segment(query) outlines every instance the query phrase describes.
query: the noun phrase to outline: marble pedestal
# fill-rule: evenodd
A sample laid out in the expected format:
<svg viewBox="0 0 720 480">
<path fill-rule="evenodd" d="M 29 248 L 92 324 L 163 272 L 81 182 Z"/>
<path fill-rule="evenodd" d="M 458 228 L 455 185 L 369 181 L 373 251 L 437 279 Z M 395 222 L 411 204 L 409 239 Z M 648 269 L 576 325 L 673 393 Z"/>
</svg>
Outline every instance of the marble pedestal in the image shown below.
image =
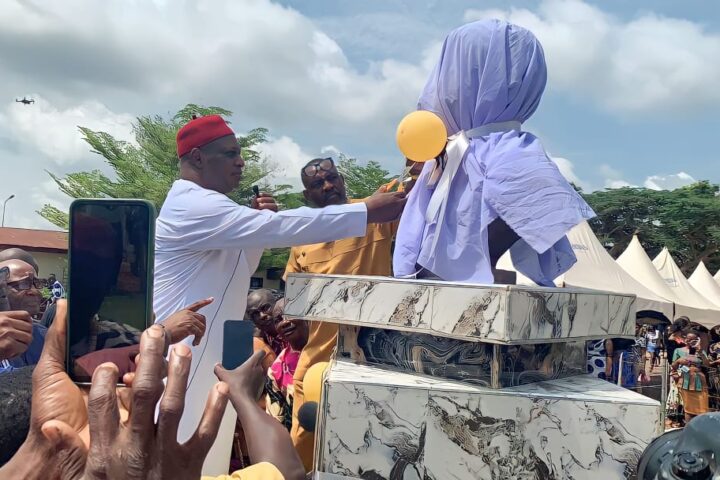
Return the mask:
<svg viewBox="0 0 720 480">
<path fill-rule="evenodd" d="M 403 372 L 411 372 L 491 388 L 504 388 L 530 383 L 585 374 L 587 370 L 587 355 L 584 341 L 572 341 L 516 345 L 494 344 L 482 342 L 472 342 L 432 335 L 374 328 L 340 325 L 339 332 L 337 358 Z"/>
<path fill-rule="evenodd" d="M 631 475 L 643 450 L 660 431 L 660 403 L 588 375 L 585 340 L 634 336 L 636 297 L 587 290 L 464 284 L 371 277 L 290 275 L 286 285 L 286 314 L 308 320 L 340 324 L 336 356 L 326 377 L 316 431 L 316 465 L 320 478 L 407 479 L 624 479 Z"/>
<path fill-rule="evenodd" d="M 285 314 L 309 320 L 421 333 L 463 340 L 507 344 L 543 343 L 557 341 L 604 338 L 609 336 L 633 338 L 635 328 L 635 296 L 580 289 L 463 284 L 418 280 L 403 280 L 381 277 L 292 274 L 287 280 Z"/>
<path fill-rule="evenodd" d="M 391 371 L 338 360 L 327 375 L 323 396 L 324 411 L 319 425 L 317 441 L 317 469 L 322 472 L 347 478 L 388 479 L 531 479 L 535 480 L 566 479 L 589 480 L 625 479 L 631 476 L 642 452 L 649 442 L 661 432 L 659 405 L 653 400 L 588 375 L 554 380 L 498 390 Z"/>
</svg>

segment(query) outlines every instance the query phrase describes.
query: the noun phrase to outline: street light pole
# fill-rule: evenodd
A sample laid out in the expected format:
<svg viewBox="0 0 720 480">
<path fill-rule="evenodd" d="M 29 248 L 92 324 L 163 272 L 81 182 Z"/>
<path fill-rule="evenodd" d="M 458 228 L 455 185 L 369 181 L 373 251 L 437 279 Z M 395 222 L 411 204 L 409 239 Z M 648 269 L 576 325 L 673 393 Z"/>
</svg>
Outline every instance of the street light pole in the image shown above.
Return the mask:
<svg viewBox="0 0 720 480">
<path fill-rule="evenodd" d="M 12 194 L 4 201 L 3 206 L 2 219 L 1 226 L 4 227 L 5 213 L 7 202 L 16 197 L 14 196 L 16 195 Z"/>
</svg>

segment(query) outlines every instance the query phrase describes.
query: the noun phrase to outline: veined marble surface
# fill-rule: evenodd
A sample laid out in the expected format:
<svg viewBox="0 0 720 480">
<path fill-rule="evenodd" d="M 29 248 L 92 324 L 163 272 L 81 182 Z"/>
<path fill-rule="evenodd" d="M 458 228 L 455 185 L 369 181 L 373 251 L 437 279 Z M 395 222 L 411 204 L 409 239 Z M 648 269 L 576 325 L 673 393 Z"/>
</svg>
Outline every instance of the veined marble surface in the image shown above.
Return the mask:
<svg viewBox="0 0 720 480">
<path fill-rule="evenodd" d="M 431 334 L 446 337 L 509 344 L 561 341 L 567 339 L 576 339 L 633 336 L 635 322 L 635 297 L 591 290 L 492 285 L 488 286 L 420 280 L 410 280 L 376 277 L 290 274 L 286 286 L 286 314 L 310 320 L 322 320 L 345 324 L 371 326 L 388 329 Z"/>
<path fill-rule="evenodd" d="M 328 375 L 324 392 L 322 430 L 318 432 L 318 471 L 350 477 L 374 479 L 532 479 L 536 480 L 565 479 L 587 480 L 604 479 L 623 479 L 634 470 L 639 457 L 649 442 L 660 433 L 660 405 L 655 401 L 587 375 L 555 380 L 499 390 L 411 375 L 337 360 Z"/>
<path fill-rule="evenodd" d="M 520 345 L 495 345 L 424 334 L 374 328 L 342 325 L 340 329 L 337 356 L 358 362 L 381 366 L 411 373 L 418 373 L 493 388 L 502 388 L 586 373 L 585 341 L 574 341 Z"/>
</svg>

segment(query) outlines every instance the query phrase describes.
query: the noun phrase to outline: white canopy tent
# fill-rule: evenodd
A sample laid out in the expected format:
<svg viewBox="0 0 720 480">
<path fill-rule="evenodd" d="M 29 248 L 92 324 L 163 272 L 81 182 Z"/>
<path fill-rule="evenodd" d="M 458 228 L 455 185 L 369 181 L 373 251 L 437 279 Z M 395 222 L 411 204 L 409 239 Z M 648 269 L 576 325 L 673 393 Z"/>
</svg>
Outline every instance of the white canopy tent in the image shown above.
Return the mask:
<svg viewBox="0 0 720 480">
<path fill-rule="evenodd" d="M 701 299 L 699 304 L 695 304 L 688 298 L 682 298 L 678 292 L 667 284 L 644 250 L 637 237 L 634 236 L 627 248 L 617 259 L 616 263 L 635 279 L 653 292 L 663 298 L 674 303 L 675 307 L 674 319 L 686 315 L 690 320 L 706 326 L 713 326 L 720 323 L 720 312 L 709 306 L 707 300 Z"/>
<path fill-rule="evenodd" d="M 576 264 L 564 274 L 555 279 L 555 284 L 562 287 L 570 287 L 585 288 L 627 294 L 633 294 L 637 296 L 636 308 L 638 312 L 643 311 L 650 311 L 657 312 L 663 315 L 670 321 L 673 317 L 673 304 L 655 293 L 636 280 L 619 266 L 615 262 L 598 240 L 588 223 L 583 222 L 572 229 L 567 235 L 577 259 Z M 514 269 L 508 252 L 498 262 L 497 268 L 508 270 Z M 533 283 L 519 273 L 517 283 L 522 284 Z"/>
<path fill-rule="evenodd" d="M 716 307 L 720 308 L 720 285 L 713 278 L 702 260 L 688 280 L 692 287 L 700 293 L 704 297 L 715 305 Z"/>
<path fill-rule="evenodd" d="M 664 248 L 652 262 L 662 278 L 671 290 L 673 290 L 679 299 L 679 304 L 686 305 L 690 305 L 696 309 L 701 309 L 704 313 L 695 317 L 687 315 L 691 321 L 698 323 L 709 328 L 713 327 L 720 324 L 720 309 L 694 289 L 675 262 L 667 248 Z"/>
</svg>

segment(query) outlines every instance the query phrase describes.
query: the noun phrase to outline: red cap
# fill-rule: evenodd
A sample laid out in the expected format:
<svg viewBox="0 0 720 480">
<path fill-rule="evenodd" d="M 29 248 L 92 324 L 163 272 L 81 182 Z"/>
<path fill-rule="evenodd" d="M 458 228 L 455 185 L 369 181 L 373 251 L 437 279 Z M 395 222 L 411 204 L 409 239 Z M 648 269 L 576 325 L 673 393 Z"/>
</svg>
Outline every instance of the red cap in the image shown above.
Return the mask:
<svg viewBox="0 0 720 480">
<path fill-rule="evenodd" d="M 200 147 L 225 136 L 234 135 L 234 132 L 230 128 L 222 117 L 218 115 L 208 115 L 191 120 L 178 131 L 176 139 L 178 157 L 182 157 L 193 149 Z"/>
</svg>

